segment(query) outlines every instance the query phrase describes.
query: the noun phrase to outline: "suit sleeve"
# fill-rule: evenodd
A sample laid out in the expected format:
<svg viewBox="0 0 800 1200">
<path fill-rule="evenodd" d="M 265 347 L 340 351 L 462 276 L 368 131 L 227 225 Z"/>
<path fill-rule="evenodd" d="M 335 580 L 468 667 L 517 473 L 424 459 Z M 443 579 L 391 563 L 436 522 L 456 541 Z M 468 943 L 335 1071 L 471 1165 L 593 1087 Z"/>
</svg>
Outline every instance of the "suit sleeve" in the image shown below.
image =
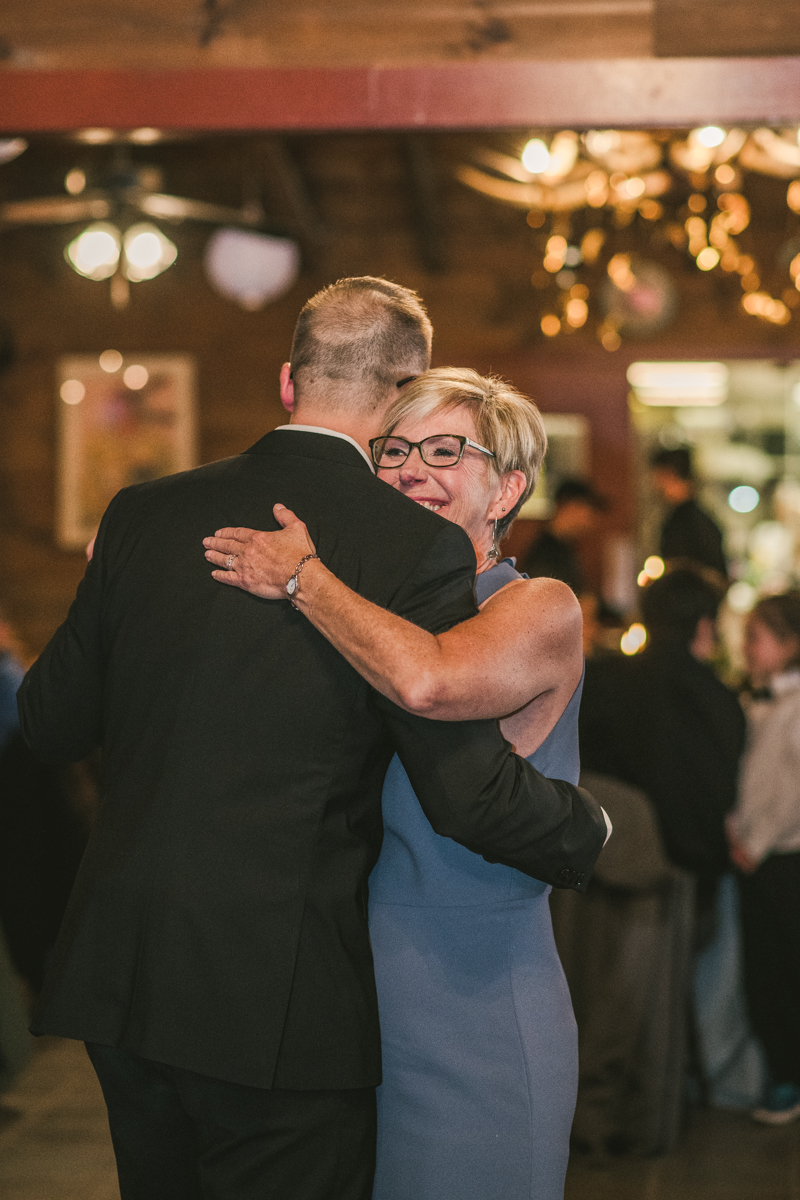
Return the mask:
<svg viewBox="0 0 800 1200">
<path fill-rule="evenodd" d="M 449 722 L 431 721 L 405 712 L 377 693 L 375 699 L 422 808 L 436 833 L 451 838 L 491 862 L 500 862 L 554 886 L 584 890 L 607 835 L 602 809 L 587 792 L 564 781 L 545 778 L 524 759 L 515 754 L 493 721 Z"/>
<path fill-rule="evenodd" d="M 564 781 L 547 779 L 513 751 L 494 721 L 446 722 L 428 720 L 406 712 L 376 693 L 375 701 L 426 816 L 437 833 L 449 837 L 492 862 L 500 862 L 552 885 L 584 890 L 607 834 L 603 811 L 588 793 Z M 425 556 L 392 603 L 393 610 L 432 632 L 439 632 L 477 612 L 474 594 L 474 558 L 465 534 L 451 524 L 438 540 L 433 552 Z"/>
<path fill-rule="evenodd" d="M 478 611 L 474 588 L 476 565 L 474 552 L 468 537 L 459 526 L 442 521 L 443 527 L 430 549 L 420 560 L 387 606 L 393 612 L 431 633 L 438 634 L 475 615 Z"/>
<path fill-rule="evenodd" d="M 18 693 L 20 725 L 26 743 L 40 760 L 48 762 L 77 761 L 85 757 L 102 742 L 103 663 L 101 625 L 102 599 L 106 569 L 108 532 L 117 504 L 115 499 L 105 514 L 96 539 L 93 557 L 88 565 L 66 619 L 53 636 L 41 655 L 26 674 Z"/>
</svg>

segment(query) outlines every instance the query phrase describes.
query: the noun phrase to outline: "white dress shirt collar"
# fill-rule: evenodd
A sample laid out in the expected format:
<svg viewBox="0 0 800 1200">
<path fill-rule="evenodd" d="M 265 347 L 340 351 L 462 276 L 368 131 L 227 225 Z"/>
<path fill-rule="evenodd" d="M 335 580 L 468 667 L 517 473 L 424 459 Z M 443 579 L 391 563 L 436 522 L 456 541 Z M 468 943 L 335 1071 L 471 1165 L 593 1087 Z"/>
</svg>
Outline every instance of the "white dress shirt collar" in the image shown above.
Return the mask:
<svg viewBox="0 0 800 1200">
<path fill-rule="evenodd" d="M 371 471 L 375 473 L 374 465 L 369 456 L 360 444 L 347 434 L 330 429 L 295 423 L 278 426 L 276 430 L 285 431 L 293 431 L 308 432 L 336 437 L 341 439 L 347 442 L 357 449 L 369 466 Z"/>
</svg>

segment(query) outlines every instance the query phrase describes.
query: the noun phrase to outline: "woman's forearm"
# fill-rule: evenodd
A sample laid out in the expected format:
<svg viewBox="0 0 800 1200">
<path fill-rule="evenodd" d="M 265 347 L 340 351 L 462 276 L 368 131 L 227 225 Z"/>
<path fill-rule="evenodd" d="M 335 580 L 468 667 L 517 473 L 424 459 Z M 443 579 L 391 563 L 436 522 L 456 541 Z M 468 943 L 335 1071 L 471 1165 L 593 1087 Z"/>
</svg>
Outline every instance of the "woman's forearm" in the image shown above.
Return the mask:
<svg viewBox="0 0 800 1200">
<path fill-rule="evenodd" d="M 408 711 L 421 713 L 429 707 L 433 699 L 434 681 L 442 672 L 442 651 L 436 636 L 363 598 L 340 581 L 319 561 L 308 563 L 295 605 L 366 680 L 381 693 Z"/>
<path fill-rule="evenodd" d="M 206 559 L 217 567 L 213 579 L 267 599 L 286 599 L 286 582 L 302 561 L 299 587 L 292 600 L 311 622 L 378 691 L 410 712 L 444 721 L 508 717 L 535 699 L 567 690 L 568 698 L 581 676 L 581 610 L 571 590 L 557 580 L 516 581 L 499 590 L 476 616 L 437 636 L 355 594 L 314 558 L 315 548 L 304 524 L 282 505 L 275 505 L 275 515 L 283 529 L 269 533 L 229 527 L 204 540 Z"/>
<path fill-rule="evenodd" d="M 534 594 L 513 584 L 474 618 L 436 636 L 360 597 L 337 579 L 323 564 L 316 560 L 307 565 L 297 600 L 298 608 L 372 686 L 406 710 L 438 720 L 499 718 L 514 712 L 561 681 L 574 660 L 580 675 L 580 609 L 567 589 L 554 581 L 538 581 Z"/>
</svg>

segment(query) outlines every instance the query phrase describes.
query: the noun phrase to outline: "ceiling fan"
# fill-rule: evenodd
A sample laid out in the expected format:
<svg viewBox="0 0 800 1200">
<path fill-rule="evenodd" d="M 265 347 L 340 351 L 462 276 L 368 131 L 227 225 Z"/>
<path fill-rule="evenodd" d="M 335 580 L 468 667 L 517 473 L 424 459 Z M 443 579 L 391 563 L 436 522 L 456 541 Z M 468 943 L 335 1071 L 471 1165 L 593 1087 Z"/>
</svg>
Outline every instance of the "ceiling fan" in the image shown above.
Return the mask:
<svg viewBox="0 0 800 1200">
<path fill-rule="evenodd" d="M 251 199 L 236 207 L 172 195 L 162 191 L 162 173 L 158 167 L 133 164 L 123 147 L 118 147 L 110 165 L 89 174 L 76 166 L 65 177 L 66 194 L 0 202 L 0 229 L 24 226 L 70 224 L 87 220 L 93 222 L 65 248 L 65 258 L 77 273 L 96 280 L 110 278 L 112 303 L 120 309 L 126 306 L 129 296 L 129 283 L 154 278 L 173 263 L 178 250 L 156 226 L 140 219 L 146 217 L 175 224 L 187 220 L 254 229 L 264 226 L 265 215 L 259 200 Z M 123 234 L 117 225 L 128 225 Z"/>
</svg>

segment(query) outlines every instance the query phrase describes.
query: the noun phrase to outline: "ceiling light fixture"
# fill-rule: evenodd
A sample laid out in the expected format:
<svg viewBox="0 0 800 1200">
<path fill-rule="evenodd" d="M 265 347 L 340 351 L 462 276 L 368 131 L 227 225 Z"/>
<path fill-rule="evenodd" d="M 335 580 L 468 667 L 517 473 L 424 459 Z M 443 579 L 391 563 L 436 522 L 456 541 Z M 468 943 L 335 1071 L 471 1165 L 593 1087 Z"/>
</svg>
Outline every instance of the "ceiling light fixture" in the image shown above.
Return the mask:
<svg viewBox="0 0 800 1200">
<path fill-rule="evenodd" d="M 718 147 L 724 142 L 726 135 L 725 130 L 716 126 L 710 125 L 698 129 L 693 133 L 697 141 L 703 146 L 710 149 Z"/>
<path fill-rule="evenodd" d="M 713 362 L 635 362 L 628 367 L 627 378 L 638 400 L 644 405 L 661 407 L 710 406 L 722 404 L 727 398 L 729 371 L 723 363 Z"/>
<path fill-rule="evenodd" d="M 177 256 L 177 247 L 152 224 L 143 222 L 130 227 L 126 232 L 123 239 L 123 246 L 125 261 L 125 274 L 132 283 L 154 278 L 172 265 Z"/>
<path fill-rule="evenodd" d="M 108 222 L 96 222 L 89 226 L 65 248 L 64 254 L 67 261 L 78 274 L 93 280 L 111 279 L 112 301 L 115 307 L 123 308 L 127 305 L 129 295 L 128 282 L 139 282 L 155 278 L 170 266 L 177 258 L 177 248 L 156 226 L 146 222 L 133 225 L 122 235 L 117 227 Z"/>
<path fill-rule="evenodd" d="M 532 175 L 542 174 L 546 172 L 550 162 L 550 153 L 545 143 L 540 138 L 535 138 L 528 141 L 522 152 L 521 161 L 526 170 Z"/>
<path fill-rule="evenodd" d="M 74 270 L 84 277 L 96 280 L 103 280 L 115 274 L 120 255 L 121 242 L 119 230 L 108 222 L 96 222 L 88 227 L 66 247 L 64 252 L 67 260 Z"/>
</svg>

